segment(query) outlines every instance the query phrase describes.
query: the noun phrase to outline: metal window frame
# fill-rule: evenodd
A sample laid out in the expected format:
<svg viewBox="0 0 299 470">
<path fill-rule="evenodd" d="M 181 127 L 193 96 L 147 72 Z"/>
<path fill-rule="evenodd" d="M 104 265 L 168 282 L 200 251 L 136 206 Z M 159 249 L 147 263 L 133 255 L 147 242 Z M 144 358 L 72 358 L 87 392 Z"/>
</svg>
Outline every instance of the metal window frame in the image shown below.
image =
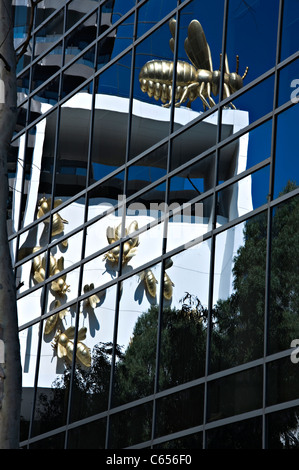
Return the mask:
<svg viewBox="0 0 299 470">
<path fill-rule="evenodd" d="M 101 74 L 129 52 L 132 53 L 126 159 L 124 165 L 93 184 L 89 186 L 89 172 L 91 164 L 91 137 L 93 130 L 94 105 L 91 110 L 89 134 L 88 167 L 85 189 L 81 191 L 57 208 L 52 210 L 51 215 L 74 202 L 81 197 L 85 198 L 84 222 L 69 234 L 65 235 L 65 239 L 83 230 L 81 259 L 63 272 L 69 272 L 79 267 L 78 296 L 62 308 L 77 304 L 76 333 L 78 329 L 79 304 L 91 294 L 80 295 L 84 264 L 107 250 L 107 246 L 86 258 L 84 251 L 87 228 L 108 214 L 104 213 L 88 221 L 88 193 L 122 171 L 125 171 L 124 188 L 125 195 L 129 168 L 162 145 L 168 144 L 168 166 L 166 175 L 131 196 L 127 199 L 127 203 L 162 183 L 166 184 L 166 201 L 168 201 L 170 179 L 184 169 L 213 153 L 216 155 L 216 168 L 213 188 L 193 200 L 198 202 L 209 196 L 213 197 L 213 210 L 214 224 L 210 231 L 194 240 L 194 245 L 204 240 L 211 240 L 211 249 L 209 279 L 209 318 L 207 332 L 205 375 L 195 380 L 159 392 L 159 358 L 163 308 L 162 288 L 160 292 L 159 313 L 158 317 L 155 385 L 153 394 L 117 407 L 113 407 L 113 393 L 115 358 L 115 349 L 111 365 L 109 401 L 107 410 L 76 422 L 71 422 L 72 386 L 69 391 L 66 425 L 40 435 L 32 436 L 32 429 L 38 380 L 39 360 L 37 361 L 34 390 L 34 403 L 32 409 L 28 439 L 20 443 L 21 446 L 29 446 L 41 440 L 65 432 L 65 449 L 68 445 L 68 432 L 85 424 L 91 423 L 103 418 L 107 419 L 106 449 L 109 447 L 110 416 L 149 402 L 153 403 L 152 433 L 149 441 L 139 443 L 129 448 L 138 448 L 153 447 L 169 440 L 186 436 L 198 432 L 202 432 L 203 448 L 207 447 L 207 432 L 212 429 L 255 417 L 262 417 L 262 448 L 267 448 L 267 416 L 273 412 L 299 406 L 299 399 L 267 407 L 266 397 L 267 389 L 266 370 L 268 362 L 290 356 L 291 349 L 269 355 L 267 349 L 267 328 L 268 324 L 271 266 L 271 232 L 272 212 L 279 204 L 290 200 L 299 194 L 298 189 L 274 199 L 273 195 L 277 117 L 295 104 L 290 101 L 278 107 L 279 75 L 280 70 L 299 58 L 299 51 L 280 62 L 280 54 L 283 20 L 284 0 L 279 1 L 278 24 L 275 65 L 269 70 L 249 83 L 232 96 L 237 98 L 273 75 L 274 79 L 273 110 L 240 131 L 224 140 L 220 138 L 222 108 L 232 99 L 218 100 L 215 108 L 207 111 L 180 129 L 174 131 L 174 107 L 172 103 L 169 135 L 134 158 L 129 160 L 133 95 L 135 54 L 137 46 L 176 14 L 178 28 L 180 13 L 184 7 L 192 3 L 192 0 L 177 1 L 177 7 L 141 36 L 137 38 L 138 11 L 148 0 L 136 1 L 136 4 L 124 15 L 71 61 L 26 98 L 20 105 L 30 101 L 40 90 L 56 77 L 60 80 L 59 99 L 61 95 L 61 82 L 64 71 L 83 56 L 92 47 L 99 47 L 100 41 L 130 16 L 135 13 L 134 34 L 132 44 L 126 48 L 117 56 L 64 98 L 58 100 L 51 110 L 28 124 L 29 105 L 27 109 L 26 127 L 13 137 L 13 141 L 26 134 L 40 121 L 57 110 L 54 167 L 57 161 L 58 138 L 61 106 L 81 90 L 89 83 L 94 83 Z M 216 236 L 221 233 L 261 213 L 267 213 L 267 243 L 265 276 L 264 347 L 263 357 L 249 363 L 242 364 L 213 374 L 209 373 L 213 280 Z M 252 368 L 257 366 L 263 367 L 263 405 L 260 409 L 227 418 L 209 422 L 207 418 L 208 382 Z M 216 227 L 216 201 L 218 192 L 270 164 L 269 198 L 267 203 L 244 215 L 228 222 L 220 227 Z M 271 156 L 256 165 L 220 184 L 217 178 L 220 149 L 266 122 L 272 119 Z M 205 388 L 203 421 L 200 425 L 160 437 L 155 437 L 156 409 L 158 399 L 203 383 Z M 170 171 L 170 163 L 171 151 L 174 139 L 216 112 L 218 115 L 217 140 L 215 145 L 174 170 Z M 118 278 L 95 289 L 97 292 L 116 285 L 114 336 L 114 348 L 117 336 L 120 292 L 121 282 L 142 270 L 155 264 L 161 263 L 161 285 L 163 285 L 163 266 L 167 258 L 184 251 L 184 246 L 179 246 L 168 252 L 164 243 L 161 255 L 138 267 L 129 274 L 124 274 L 120 271 Z M 46 312 L 45 305 L 47 286 L 55 276 L 19 295 L 20 299 L 41 287 L 43 306 L 40 316 L 21 326 L 20 331 L 34 325 L 40 324 L 38 359 L 40 356 L 43 321 L 54 311 Z M 229 0 L 223 0 L 222 69 L 221 90 L 223 86 L 223 64 L 227 33 Z M 87 13 L 71 28 L 64 32 L 57 43 L 63 42 L 63 51 L 66 36 L 88 17 L 101 9 L 106 0 L 102 0 L 92 11 Z M 21 215 L 17 233 L 9 237 L 9 242 L 17 238 L 17 244 L 20 236 L 48 217 L 48 215 L 20 229 Z M 56 10 L 41 24 L 33 30 L 33 38 L 57 14 Z M 31 74 L 32 66 L 40 60 L 40 55 L 20 72 L 18 76 L 30 69 Z M 49 237 L 48 243 L 43 249 L 47 254 L 58 241 L 52 241 Z M 15 264 L 15 269 L 36 256 L 32 255 Z M 67 7 L 72 1 L 67 0 L 63 6 L 65 24 Z M 55 191 L 55 169 L 52 184 L 52 201 Z M 177 34 L 173 60 L 177 59 Z M 42 55 L 46 54 L 58 44 L 54 44 Z M 142 227 L 138 233 L 144 233 L 148 228 Z M 116 210 L 122 206 L 117 205 L 110 210 Z M 93 104 L 95 97 L 95 87 L 93 87 Z M 73 361 L 72 375 L 75 369 L 75 361 Z"/>
</svg>

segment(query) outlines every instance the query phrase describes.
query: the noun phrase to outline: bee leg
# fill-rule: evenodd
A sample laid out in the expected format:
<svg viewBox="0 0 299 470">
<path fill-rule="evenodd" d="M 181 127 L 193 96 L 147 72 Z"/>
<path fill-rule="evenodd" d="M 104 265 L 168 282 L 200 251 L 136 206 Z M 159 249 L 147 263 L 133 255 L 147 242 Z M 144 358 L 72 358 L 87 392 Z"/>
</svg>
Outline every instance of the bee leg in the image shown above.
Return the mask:
<svg viewBox="0 0 299 470">
<path fill-rule="evenodd" d="M 169 89 L 168 94 L 169 92 L 169 102 L 163 105 L 162 106 L 166 108 L 169 108 L 171 106 L 172 98 L 172 88 L 170 85 Z"/>
<path fill-rule="evenodd" d="M 211 84 L 209 83 L 207 83 L 207 93 L 210 105 L 212 106 L 210 107 L 216 106 L 216 104 L 214 100 L 211 96 Z"/>
<path fill-rule="evenodd" d="M 198 92 L 198 95 L 201 99 L 204 105 L 208 108 L 210 108 L 210 106 L 206 100 L 203 94 L 203 91 L 205 86 L 205 82 L 202 82 L 200 85 Z"/>
<path fill-rule="evenodd" d="M 227 98 L 228 97 L 231 95 L 229 88 L 227 84 L 224 84 L 223 91 L 223 99 Z M 234 109 L 236 109 L 235 105 L 234 104 L 230 102 L 230 106 Z"/>
<path fill-rule="evenodd" d="M 179 107 L 189 96 L 191 91 L 194 90 L 194 91 L 196 90 L 198 86 L 198 82 L 193 82 L 185 88 L 181 97 L 180 102 L 179 100 L 176 104 L 176 107 Z"/>
</svg>

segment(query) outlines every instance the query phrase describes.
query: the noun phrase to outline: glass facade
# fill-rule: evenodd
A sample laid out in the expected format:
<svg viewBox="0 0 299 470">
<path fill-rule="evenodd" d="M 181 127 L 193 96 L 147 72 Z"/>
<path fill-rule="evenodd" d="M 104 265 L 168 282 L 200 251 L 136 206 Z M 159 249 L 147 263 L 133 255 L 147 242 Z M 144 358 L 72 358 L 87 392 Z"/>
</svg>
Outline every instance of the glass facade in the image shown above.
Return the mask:
<svg viewBox="0 0 299 470">
<path fill-rule="evenodd" d="M 21 448 L 110 449 L 190 449 L 299 448 L 299 365 L 295 349 L 299 344 L 298 234 L 299 210 L 298 190 L 299 54 L 298 50 L 299 0 L 139 0 L 44 0 L 37 5 L 29 47 L 18 64 L 18 120 L 9 156 L 9 179 L 8 232 L 16 280 L 23 381 Z M 30 13 L 27 0 L 14 0 L 15 46 L 20 51 L 27 35 Z"/>
</svg>

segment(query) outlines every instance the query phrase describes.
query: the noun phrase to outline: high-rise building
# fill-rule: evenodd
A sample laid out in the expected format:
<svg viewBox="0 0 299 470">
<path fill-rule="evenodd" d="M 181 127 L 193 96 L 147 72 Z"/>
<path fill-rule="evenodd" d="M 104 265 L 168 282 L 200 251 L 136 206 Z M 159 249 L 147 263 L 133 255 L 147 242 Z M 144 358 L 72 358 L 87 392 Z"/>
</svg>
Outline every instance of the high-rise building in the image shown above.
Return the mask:
<svg viewBox="0 0 299 470">
<path fill-rule="evenodd" d="M 299 344 L 298 299 L 298 180 L 299 57 L 298 46 L 299 6 L 298 0 L 105 0 L 42 0 L 36 7 L 29 44 L 18 65 L 18 123 L 12 142 L 9 163 L 10 197 L 8 211 L 9 240 L 16 278 L 23 381 L 21 448 L 176 449 L 299 448 L 299 384 L 297 348 Z M 15 48 L 21 51 L 29 30 L 31 12 L 27 0 L 14 0 Z"/>
</svg>

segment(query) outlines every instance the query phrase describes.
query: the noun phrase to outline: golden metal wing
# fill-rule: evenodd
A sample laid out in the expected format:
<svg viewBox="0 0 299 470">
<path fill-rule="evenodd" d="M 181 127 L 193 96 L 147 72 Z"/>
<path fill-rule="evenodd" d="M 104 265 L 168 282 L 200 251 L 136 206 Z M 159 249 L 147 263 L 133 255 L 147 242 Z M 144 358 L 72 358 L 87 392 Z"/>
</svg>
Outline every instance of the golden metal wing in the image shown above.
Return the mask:
<svg viewBox="0 0 299 470">
<path fill-rule="evenodd" d="M 186 53 L 193 64 L 197 69 L 203 69 L 213 71 L 212 59 L 209 45 L 208 44 L 202 26 L 198 20 L 192 20 L 188 27 L 188 36 L 185 40 L 184 45 Z"/>
<path fill-rule="evenodd" d="M 169 27 L 172 37 L 171 39 L 170 37 L 169 43 L 171 51 L 174 53 L 175 36 L 176 26 L 176 21 L 173 17 L 169 22 Z"/>
</svg>

